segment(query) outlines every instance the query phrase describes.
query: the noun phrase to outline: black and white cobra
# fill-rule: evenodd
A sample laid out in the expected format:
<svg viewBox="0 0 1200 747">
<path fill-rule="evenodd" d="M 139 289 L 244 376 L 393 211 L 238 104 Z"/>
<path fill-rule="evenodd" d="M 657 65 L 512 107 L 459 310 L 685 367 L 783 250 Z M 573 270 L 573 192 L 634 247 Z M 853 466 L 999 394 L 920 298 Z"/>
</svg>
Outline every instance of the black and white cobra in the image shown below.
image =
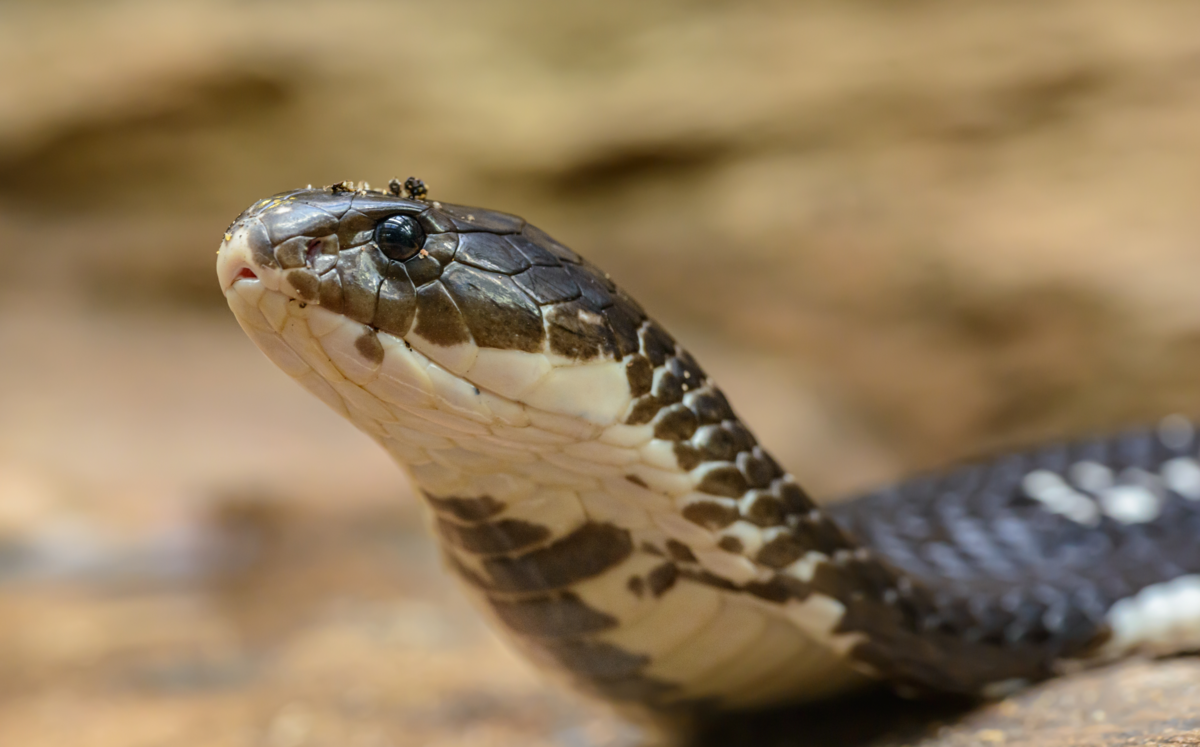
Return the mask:
<svg viewBox="0 0 1200 747">
<path fill-rule="evenodd" d="M 734 709 L 826 698 L 882 679 L 904 688 L 984 696 L 1053 675 L 1075 662 L 1103 660 L 1134 651 L 1166 653 L 1200 647 L 1200 446 L 1187 419 L 1172 416 L 1154 429 L 1021 453 L 896 485 L 822 510 L 761 447 L 696 361 L 600 270 L 520 217 L 347 185 L 289 192 L 257 202 L 229 226 L 216 264 L 222 290 L 243 329 L 274 363 L 385 448 L 420 487 L 448 565 L 482 609 L 528 657 L 606 699 L 655 711 L 677 712 L 699 704 Z"/>
</svg>

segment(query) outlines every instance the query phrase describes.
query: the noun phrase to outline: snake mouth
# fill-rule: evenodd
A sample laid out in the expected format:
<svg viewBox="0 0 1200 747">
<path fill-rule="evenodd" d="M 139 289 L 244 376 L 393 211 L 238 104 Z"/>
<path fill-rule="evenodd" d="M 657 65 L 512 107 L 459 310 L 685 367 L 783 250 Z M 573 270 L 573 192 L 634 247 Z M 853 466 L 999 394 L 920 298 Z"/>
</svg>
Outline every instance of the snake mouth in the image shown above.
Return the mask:
<svg viewBox="0 0 1200 747">
<path fill-rule="evenodd" d="M 270 268 L 264 268 L 255 253 L 247 237 L 245 226 L 235 225 L 226 235 L 217 253 L 217 273 L 222 292 L 227 293 L 240 281 L 265 281 L 271 285 L 277 285 L 277 281 L 270 277 Z"/>
</svg>

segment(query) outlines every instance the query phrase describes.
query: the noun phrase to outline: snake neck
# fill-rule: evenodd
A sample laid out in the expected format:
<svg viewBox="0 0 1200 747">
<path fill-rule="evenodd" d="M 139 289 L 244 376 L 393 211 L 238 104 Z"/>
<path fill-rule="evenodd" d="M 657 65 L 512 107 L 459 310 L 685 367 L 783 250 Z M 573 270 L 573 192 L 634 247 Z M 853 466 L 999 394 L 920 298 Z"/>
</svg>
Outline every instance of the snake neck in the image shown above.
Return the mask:
<svg viewBox="0 0 1200 747">
<path fill-rule="evenodd" d="M 438 361 L 409 345 L 389 345 L 381 369 L 425 370 L 434 399 L 432 408 L 417 408 L 380 388 L 372 404 L 347 402 L 346 414 L 406 468 L 421 492 L 449 568 L 464 581 L 472 600 L 535 662 L 560 673 L 579 688 L 617 702 L 664 711 L 692 710 L 701 702 L 737 708 L 827 697 L 864 684 L 869 677 L 845 655 L 862 637 L 836 630 L 847 611 L 842 601 L 811 588 L 821 566 L 836 556 L 851 576 L 864 557 L 812 503 L 755 440 L 696 362 L 652 322 L 643 322 L 640 353 L 591 365 L 592 398 L 575 413 L 553 412 L 488 391 L 445 373 Z M 324 349 L 336 367 L 359 352 L 329 344 Z M 596 414 L 617 409 L 599 400 L 617 398 L 621 416 L 608 423 Z M 606 396 L 602 381 L 619 382 Z"/>
</svg>

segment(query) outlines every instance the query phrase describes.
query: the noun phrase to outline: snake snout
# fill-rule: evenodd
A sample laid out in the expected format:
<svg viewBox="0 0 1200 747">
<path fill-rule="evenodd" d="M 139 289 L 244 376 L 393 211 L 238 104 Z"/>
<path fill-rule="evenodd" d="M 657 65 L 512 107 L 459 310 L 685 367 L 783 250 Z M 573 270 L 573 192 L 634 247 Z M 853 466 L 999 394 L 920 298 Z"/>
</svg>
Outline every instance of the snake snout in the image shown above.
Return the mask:
<svg viewBox="0 0 1200 747">
<path fill-rule="evenodd" d="M 275 264 L 273 257 L 257 245 L 263 242 L 256 240 L 256 229 L 261 230 L 261 226 L 257 226 L 252 222 L 237 221 L 227 232 L 217 254 L 217 272 L 222 291 L 227 294 L 237 282 L 247 280 L 262 281 L 275 285 L 270 277 L 271 264 Z"/>
</svg>

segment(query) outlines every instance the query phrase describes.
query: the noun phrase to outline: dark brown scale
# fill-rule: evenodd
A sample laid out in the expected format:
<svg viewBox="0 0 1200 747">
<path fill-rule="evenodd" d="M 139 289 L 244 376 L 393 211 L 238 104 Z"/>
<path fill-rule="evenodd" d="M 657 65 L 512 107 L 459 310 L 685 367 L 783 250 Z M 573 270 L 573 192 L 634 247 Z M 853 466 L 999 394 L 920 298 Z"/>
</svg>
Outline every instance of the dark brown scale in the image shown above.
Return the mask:
<svg viewBox="0 0 1200 747">
<path fill-rule="evenodd" d="M 742 512 L 744 517 L 750 522 L 761 527 L 770 527 L 780 525 L 784 523 L 786 513 L 783 502 L 768 493 L 756 490 L 751 492 L 750 499 Z"/>
<path fill-rule="evenodd" d="M 768 567 L 778 569 L 783 568 L 802 558 L 806 553 L 806 547 L 790 535 L 784 534 L 773 539 L 762 546 L 756 555 L 757 562 Z"/>
<path fill-rule="evenodd" d="M 582 262 L 581 258 L 574 252 L 535 226 L 527 224 L 521 232 L 525 239 L 540 248 L 550 253 L 562 261 L 574 264 L 578 264 Z"/>
<path fill-rule="evenodd" d="M 631 576 L 627 581 L 626 588 L 638 598 L 643 598 L 645 591 L 645 582 L 640 576 Z"/>
<path fill-rule="evenodd" d="M 781 604 L 791 599 L 803 599 L 803 596 L 798 596 L 794 587 L 800 585 L 798 581 L 785 576 L 776 575 L 766 582 L 751 582 L 742 587 L 746 592 L 772 603 Z"/>
<path fill-rule="evenodd" d="M 392 266 L 380 287 L 373 325 L 379 329 L 400 337 L 406 335 L 412 326 L 416 311 L 416 294 L 412 283 L 404 273 L 403 267 Z"/>
<path fill-rule="evenodd" d="M 541 648 L 557 660 L 560 665 L 572 672 L 600 681 L 619 680 L 637 676 L 649 662 L 649 657 L 632 654 L 608 643 L 576 640 L 546 641 Z"/>
<path fill-rule="evenodd" d="M 871 585 L 855 574 L 852 565 L 826 562 L 818 565 L 811 584 L 813 591 L 836 599 L 856 601 L 861 600 L 869 593 Z"/>
<path fill-rule="evenodd" d="M 737 554 L 742 552 L 744 548 L 743 542 L 738 538 L 734 536 L 724 536 L 718 541 L 717 545 L 719 548 L 728 552 Z"/>
<path fill-rule="evenodd" d="M 617 299 L 616 304 L 603 310 L 603 314 L 613 332 L 619 355 L 623 357 L 638 353 L 640 349 L 640 342 L 638 338 L 637 331 L 643 317 L 637 315 L 633 309 L 625 305 L 621 299 Z"/>
<path fill-rule="evenodd" d="M 424 220 L 423 215 L 429 211 L 429 204 L 405 198 L 399 198 L 379 192 L 371 191 L 369 192 L 356 192 L 352 198 L 351 210 L 360 214 L 375 222 L 379 222 L 393 215 L 402 214 L 416 217 L 420 220 Z"/>
<path fill-rule="evenodd" d="M 641 356 L 631 356 L 626 360 L 625 367 L 626 375 L 630 386 L 631 396 L 636 398 L 650 393 L 653 382 L 653 368 L 647 359 Z"/>
<path fill-rule="evenodd" d="M 772 489 L 782 501 L 786 511 L 790 514 L 805 514 L 814 508 L 815 504 L 799 485 L 789 481 L 777 480 L 772 484 Z"/>
<path fill-rule="evenodd" d="M 431 256 L 423 256 L 419 254 L 403 262 L 405 269 L 412 283 L 417 287 L 424 286 L 441 278 L 444 268 L 443 264 Z"/>
<path fill-rule="evenodd" d="M 546 527 L 517 519 L 502 519 L 492 522 L 464 525 L 441 519 L 437 523 L 437 529 L 442 538 L 450 544 L 475 555 L 495 555 L 516 552 L 540 544 L 550 537 L 551 533 Z"/>
<path fill-rule="evenodd" d="M 749 430 L 737 420 L 728 420 L 721 425 L 729 434 L 733 441 L 733 445 L 737 452 L 746 452 L 752 450 L 757 444 L 756 440 Z"/>
<path fill-rule="evenodd" d="M 447 269 L 440 281 L 453 299 L 478 346 L 509 350 L 518 350 L 534 353 L 542 353 L 545 333 L 540 310 L 514 282 L 512 278 L 497 273 L 487 272 L 455 262 Z"/>
<path fill-rule="evenodd" d="M 306 263 L 308 243 L 310 239 L 302 236 L 298 236 L 284 242 L 275 247 L 274 254 L 280 267 L 284 269 L 292 269 L 304 267 Z"/>
<path fill-rule="evenodd" d="M 880 599 L 884 597 L 885 592 L 894 587 L 895 577 L 893 571 L 879 560 L 869 556 L 864 558 L 856 557 L 845 564 L 850 573 L 858 579 L 865 592 Z"/>
<path fill-rule="evenodd" d="M 436 512 L 449 515 L 461 521 L 468 522 L 475 522 L 484 521 L 497 515 L 507 508 L 505 504 L 489 496 L 484 496 L 477 498 L 469 498 L 451 497 L 439 498 L 425 493 L 425 499 Z"/>
<path fill-rule="evenodd" d="M 319 281 L 316 274 L 310 270 L 304 269 L 295 269 L 287 272 L 285 277 L 302 300 L 309 301 L 316 301 L 319 296 Z"/>
<path fill-rule="evenodd" d="M 675 348 L 674 340 L 653 321 L 648 321 L 642 327 L 639 332 L 642 353 L 647 357 L 656 368 L 662 366 L 669 356 L 673 355 Z"/>
<path fill-rule="evenodd" d="M 739 454 L 736 461 L 738 468 L 744 476 L 748 485 L 754 488 L 767 488 L 774 479 L 782 475 L 782 472 L 776 463 L 759 448 L 755 447 L 752 452 L 743 452 Z"/>
<path fill-rule="evenodd" d="M 445 234 L 428 234 L 423 249 L 426 256 L 433 259 L 444 267 L 455 259 L 460 235 L 456 233 L 447 233 Z M 422 256 L 418 254 L 414 259 Z"/>
<path fill-rule="evenodd" d="M 682 405 L 674 405 L 660 411 L 654 421 L 654 434 L 655 438 L 672 441 L 684 441 L 690 438 L 695 431 L 697 426 L 696 417 L 691 411 Z"/>
<path fill-rule="evenodd" d="M 698 491 L 707 494 L 731 498 L 737 498 L 743 495 L 748 488 L 746 478 L 736 466 L 727 464 L 721 464 L 706 471 L 697 486 Z"/>
<path fill-rule="evenodd" d="M 724 591 L 739 592 L 743 590 L 732 582 L 709 571 L 701 569 L 680 569 L 680 576 L 689 580 Z"/>
<path fill-rule="evenodd" d="M 525 226 L 525 221 L 517 216 L 479 208 L 445 203 L 435 203 L 435 207 L 448 217 L 453 224 L 455 230 L 462 232 L 482 232 L 502 234 L 519 233 Z"/>
<path fill-rule="evenodd" d="M 700 526 L 714 531 L 722 529 L 728 526 L 738 519 L 738 512 L 736 506 L 716 501 L 698 500 L 685 506 L 681 512 L 684 518 Z"/>
<path fill-rule="evenodd" d="M 678 577 L 678 570 L 674 563 L 669 562 L 657 566 L 648 573 L 646 577 L 647 586 L 655 598 L 660 597 L 673 587 Z"/>
<path fill-rule="evenodd" d="M 614 294 L 618 292 L 617 284 L 612 280 L 610 275 L 600 268 L 584 259 L 583 264 L 590 269 L 609 294 Z"/>
<path fill-rule="evenodd" d="M 681 379 L 688 391 L 700 388 L 707 380 L 706 375 L 689 353 L 685 351 L 677 351 L 673 361 L 669 363 L 673 372 Z"/>
<path fill-rule="evenodd" d="M 380 286 L 383 280 L 382 271 L 386 266 L 386 259 L 374 256 L 366 249 L 351 249 L 340 252 L 336 268 L 341 277 L 344 301 L 342 313 L 353 320 L 366 324 L 371 324 L 373 320 Z"/>
<path fill-rule="evenodd" d="M 682 401 L 684 393 L 682 380 L 668 368 L 664 367 L 657 370 L 652 392 L 657 401 L 665 405 L 675 404 Z"/>
<path fill-rule="evenodd" d="M 719 390 L 709 388 L 698 391 L 691 391 L 685 395 L 684 401 L 696 414 L 701 424 L 716 424 L 734 418 L 734 414 L 725 397 Z"/>
<path fill-rule="evenodd" d="M 317 238 L 306 238 L 305 243 L 305 260 L 312 263 L 311 267 L 319 272 L 323 272 L 336 261 L 336 258 L 340 251 L 340 246 L 336 235 L 332 234 Z M 323 260 L 329 260 L 328 264 Z"/>
<path fill-rule="evenodd" d="M 677 561 L 695 563 L 697 559 L 689 547 L 685 544 L 677 540 L 671 539 L 666 540 L 666 548 L 671 557 Z"/>
<path fill-rule="evenodd" d="M 640 477 L 636 475 L 632 474 L 626 474 L 625 479 L 629 482 L 643 488 L 648 488 L 647 483 Z"/>
<path fill-rule="evenodd" d="M 448 233 L 455 231 L 455 225 L 452 219 L 445 213 L 435 208 L 429 208 L 416 216 L 421 223 L 427 234 Z"/>
<path fill-rule="evenodd" d="M 458 247 L 455 259 L 459 261 L 486 271 L 514 275 L 529 269 L 532 265 L 519 251 L 501 236 L 489 233 L 465 233 L 460 235 Z"/>
<path fill-rule="evenodd" d="M 616 287 L 613 291 L 614 305 L 623 309 L 633 318 L 639 320 L 639 328 L 641 321 L 647 320 L 647 314 L 639 303 L 633 298 L 626 293 L 619 287 Z"/>
<path fill-rule="evenodd" d="M 383 362 L 385 353 L 384 349 L 375 331 L 369 327 L 364 329 L 363 333 L 355 340 L 355 347 L 357 352 L 366 360 L 373 365 L 378 366 Z"/>
<path fill-rule="evenodd" d="M 336 234 L 341 248 L 346 249 L 362 245 L 372 240 L 378 220 L 351 209 L 342 218 L 337 227 Z"/>
<path fill-rule="evenodd" d="M 563 267 L 569 274 L 580 290 L 582 303 L 591 311 L 598 312 L 613 305 L 613 299 L 610 291 L 602 275 L 595 268 L 588 265 L 574 265 L 568 264 Z"/>
<path fill-rule="evenodd" d="M 851 545 L 849 541 L 838 526 L 829 520 L 822 514 L 811 516 L 806 515 L 798 520 L 792 531 L 797 540 L 809 548 L 830 556 L 840 550 L 848 549 Z"/>
<path fill-rule="evenodd" d="M 705 425 L 698 428 L 692 439 L 692 443 L 705 460 L 718 461 L 734 461 L 738 453 L 737 442 L 729 431 L 717 425 Z"/>
<path fill-rule="evenodd" d="M 446 347 L 470 341 L 471 337 L 470 332 L 453 300 L 441 283 L 434 283 L 417 289 L 416 294 L 417 315 L 414 332 L 435 345 Z"/>
<path fill-rule="evenodd" d="M 629 677 L 591 682 L 586 680 L 577 684 L 581 690 L 592 693 L 598 697 L 620 703 L 626 702 L 635 704 L 639 707 L 647 705 L 660 706 L 670 711 L 679 711 L 681 707 L 678 701 L 671 698 L 679 690 L 677 685 L 639 674 Z"/>
<path fill-rule="evenodd" d="M 336 268 L 320 276 L 318 290 L 318 301 L 320 306 L 333 313 L 342 313 L 344 309 L 344 297 L 342 289 L 341 279 Z"/>
<path fill-rule="evenodd" d="M 490 581 L 483 580 L 484 589 L 497 592 L 517 592 L 550 591 L 567 587 L 582 580 L 599 575 L 625 560 L 634 551 L 629 531 L 610 524 L 589 522 L 556 542 L 516 557 L 486 558 L 481 562 Z"/>
<path fill-rule="evenodd" d="M 615 357 L 617 350 L 614 337 L 604 320 L 580 301 L 574 301 L 550 307 L 546 312 L 550 349 L 553 353 L 569 358 L 584 361 L 604 356 Z"/>
<path fill-rule="evenodd" d="M 664 552 L 652 543 L 645 541 L 639 546 L 639 550 L 644 553 L 660 557 L 664 556 Z"/>
<path fill-rule="evenodd" d="M 642 425 L 651 422 L 662 406 L 652 395 L 647 395 L 637 399 L 632 403 L 629 414 L 624 421 L 626 425 Z"/>
<path fill-rule="evenodd" d="M 315 190 L 308 190 L 298 190 L 288 194 L 298 196 L 302 195 L 302 201 L 311 206 L 320 209 L 336 218 L 341 218 L 351 206 L 352 200 L 352 193 L 336 193 L 327 189 Z"/>
<path fill-rule="evenodd" d="M 334 231 L 338 225 L 338 219 L 327 211 L 298 201 L 288 201 L 286 211 L 275 210 L 271 212 L 265 226 L 272 245 L 277 245 L 290 238 L 300 235 L 313 237 L 326 235 Z"/>
<path fill-rule="evenodd" d="M 707 460 L 705 456 L 688 443 L 684 442 L 674 443 L 673 452 L 680 469 L 686 471 L 690 471 Z"/>
<path fill-rule="evenodd" d="M 246 225 L 246 240 L 250 248 L 252 257 L 258 265 L 269 268 L 279 268 L 279 264 L 274 255 L 274 246 L 264 225 L 258 221 L 253 221 Z"/>
<path fill-rule="evenodd" d="M 578 287 L 562 267 L 544 267 L 536 266 L 514 276 L 515 283 L 540 305 L 565 302 L 578 298 L 580 294 Z"/>
<path fill-rule="evenodd" d="M 507 235 L 503 238 L 534 266 L 550 267 L 559 268 L 563 262 L 552 252 L 536 244 L 524 235 Z"/>
</svg>

